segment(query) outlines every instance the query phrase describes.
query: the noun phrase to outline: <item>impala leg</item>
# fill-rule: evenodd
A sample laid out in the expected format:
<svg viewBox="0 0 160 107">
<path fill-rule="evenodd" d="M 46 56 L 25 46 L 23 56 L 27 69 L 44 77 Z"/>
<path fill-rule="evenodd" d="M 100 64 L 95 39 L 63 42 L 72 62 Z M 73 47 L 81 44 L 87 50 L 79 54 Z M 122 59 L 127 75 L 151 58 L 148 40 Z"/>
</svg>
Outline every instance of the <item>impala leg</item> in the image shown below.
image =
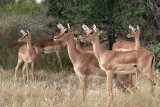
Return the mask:
<svg viewBox="0 0 160 107">
<path fill-rule="evenodd" d="M 17 72 L 19 67 L 22 62 L 22 59 L 18 59 L 18 61 L 17 65 L 15 69 L 15 78 L 17 78 Z"/>
<path fill-rule="evenodd" d="M 34 83 L 34 63 L 33 61 L 31 65 L 32 71 L 32 80 Z"/>
<path fill-rule="evenodd" d="M 27 83 L 29 83 L 29 66 L 27 62 L 25 62 L 26 69 L 27 79 Z"/>
<path fill-rule="evenodd" d="M 60 53 L 59 51 L 56 51 L 56 54 L 60 63 L 60 67 L 63 72 L 63 68 L 61 60 Z"/>
<path fill-rule="evenodd" d="M 117 74 L 117 77 L 119 81 L 116 82 L 119 82 L 120 80 L 119 86 L 120 86 L 125 89 L 131 88 L 135 88 L 135 86 L 133 84 L 132 80 L 132 76 L 131 75 L 133 74 Z"/>
<path fill-rule="evenodd" d="M 25 68 L 25 64 L 24 63 L 22 70 L 23 79 L 25 82 L 25 77 L 24 72 Z"/>
<path fill-rule="evenodd" d="M 108 71 L 107 74 L 107 85 L 106 83 L 107 87 L 107 103 L 108 107 L 113 104 L 113 95 L 112 90 L 113 84 L 112 83 L 114 75 L 115 74 L 111 71 Z"/>
<path fill-rule="evenodd" d="M 82 76 L 81 79 L 81 93 L 82 99 L 84 102 L 86 93 L 87 85 L 88 76 Z"/>
<path fill-rule="evenodd" d="M 151 84 L 150 89 L 150 94 L 152 94 L 153 95 L 155 87 L 155 85 L 152 81 L 151 79 L 150 82 L 150 86 Z"/>
<path fill-rule="evenodd" d="M 137 69 L 136 74 L 136 82 L 138 82 L 138 80 L 139 74 Z"/>
<path fill-rule="evenodd" d="M 133 73 L 131 73 L 131 77 L 133 80 Z"/>
<path fill-rule="evenodd" d="M 149 79 L 151 84 L 151 89 L 150 87 L 151 91 L 150 91 L 153 95 L 154 87 L 152 87 L 156 84 L 157 85 L 160 87 L 160 79 L 153 74 L 152 70 L 149 70 L 152 72 L 144 72 L 144 75 Z"/>
</svg>

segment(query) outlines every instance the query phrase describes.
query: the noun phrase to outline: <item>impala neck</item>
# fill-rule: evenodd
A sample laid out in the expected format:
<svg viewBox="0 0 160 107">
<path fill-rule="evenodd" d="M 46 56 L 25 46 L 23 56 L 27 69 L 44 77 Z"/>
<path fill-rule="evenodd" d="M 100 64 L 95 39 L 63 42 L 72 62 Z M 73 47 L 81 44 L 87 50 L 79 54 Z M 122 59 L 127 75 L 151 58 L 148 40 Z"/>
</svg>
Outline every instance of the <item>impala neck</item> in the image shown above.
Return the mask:
<svg viewBox="0 0 160 107">
<path fill-rule="evenodd" d="M 30 55 L 33 50 L 31 42 L 31 37 L 26 41 L 27 43 L 27 51 Z"/>
<path fill-rule="evenodd" d="M 135 39 L 135 50 L 137 50 L 141 48 L 139 36 L 136 38 Z"/>
<path fill-rule="evenodd" d="M 69 35 L 67 36 L 70 36 L 68 40 L 66 41 L 67 45 L 67 48 L 70 60 L 71 60 L 72 64 L 75 64 L 76 60 L 77 62 L 79 58 L 77 58 L 79 54 L 79 52 L 76 48 L 76 44 L 74 40 L 73 34 L 72 33 Z"/>
<path fill-rule="evenodd" d="M 76 46 L 77 50 L 78 50 L 82 51 L 83 49 L 82 48 L 86 45 L 83 43 L 78 41 L 77 43 L 76 41 Z"/>
<path fill-rule="evenodd" d="M 100 44 L 99 38 L 97 34 L 94 41 L 92 41 L 93 46 L 93 50 L 94 54 L 98 60 L 99 62 L 100 59 L 101 54 L 102 55 L 105 50 L 103 49 L 101 49 Z"/>
<path fill-rule="evenodd" d="M 66 43 L 66 42 L 61 42 L 64 49 L 64 46 L 65 48 L 67 44 Z"/>
</svg>

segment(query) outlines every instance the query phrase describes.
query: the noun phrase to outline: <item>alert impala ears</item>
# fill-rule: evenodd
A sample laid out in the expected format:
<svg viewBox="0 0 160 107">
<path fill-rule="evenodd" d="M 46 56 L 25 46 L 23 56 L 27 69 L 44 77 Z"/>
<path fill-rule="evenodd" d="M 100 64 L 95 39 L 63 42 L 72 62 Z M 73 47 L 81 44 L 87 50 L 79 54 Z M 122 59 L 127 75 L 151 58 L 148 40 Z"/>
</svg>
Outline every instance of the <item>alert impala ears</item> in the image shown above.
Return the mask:
<svg viewBox="0 0 160 107">
<path fill-rule="evenodd" d="M 93 26 L 93 29 L 96 33 L 97 31 L 97 29 L 95 23 Z"/>
<path fill-rule="evenodd" d="M 133 30 L 134 28 L 130 25 L 129 24 L 129 29 Z"/>
<path fill-rule="evenodd" d="M 84 31 L 88 31 L 89 30 L 88 26 L 83 24 L 82 27 Z M 96 33 L 97 31 L 97 29 L 95 23 L 93 26 L 93 29 Z"/>
<path fill-rule="evenodd" d="M 68 29 L 71 29 L 70 24 L 68 22 L 67 25 Z"/>
<path fill-rule="evenodd" d="M 137 24 L 137 30 L 140 30 L 139 26 Z"/>
<path fill-rule="evenodd" d="M 135 28 L 130 25 L 129 24 L 129 29 L 134 30 Z M 137 30 L 140 30 L 139 26 L 137 24 Z"/>
<path fill-rule="evenodd" d="M 63 25 L 59 23 L 58 22 L 57 26 L 60 30 L 64 29 Z"/>
<path fill-rule="evenodd" d="M 21 33 L 24 35 L 27 33 L 23 32 L 25 31 L 21 29 L 20 32 Z"/>
<path fill-rule="evenodd" d="M 88 26 L 83 24 L 82 27 L 84 31 L 88 31 L 89 30 Z"/>
<path fill-rule="evenodd" d="M 27 31 L 28 35 L 30 33 L 28 29 Z"/>
<path fill-rule="evenodd" d="M 58 22 L 57 26 L 60 30 L 64 29 L 63 25 L 59 23 Z M 67 28 L 70 29 L 71 29 L 71 27 L 69 23 L 67 23 Z"/>
<path fill-rule="evenodd" d="M 25 31 L 21 29 L 20 32 L 21 33 L 25 36 L 28 36 L 26 35 L 30 33 L 28 29 L 26 33 Z"/>
</svg>

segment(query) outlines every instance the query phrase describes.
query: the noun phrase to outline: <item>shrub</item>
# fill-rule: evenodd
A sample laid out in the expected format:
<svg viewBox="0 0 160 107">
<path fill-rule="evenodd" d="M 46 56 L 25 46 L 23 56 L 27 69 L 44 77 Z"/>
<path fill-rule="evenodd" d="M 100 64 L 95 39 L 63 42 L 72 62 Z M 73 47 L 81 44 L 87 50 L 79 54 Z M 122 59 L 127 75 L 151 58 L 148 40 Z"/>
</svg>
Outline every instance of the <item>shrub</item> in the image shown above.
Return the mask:
<svg viewBox="0 0 160 107">
<path fill-rule="evenodd" d="M 149 50 L 155 54 L 155 59 L 157 60 L 155 60 L 156 62 L 155 66 L 156 68 L 160 68 L 160 43 L 158 42 L 154 42 L 156 41 L 153 42 L 146 47 L 144 47 L 148 50 Z"/>
</svg>

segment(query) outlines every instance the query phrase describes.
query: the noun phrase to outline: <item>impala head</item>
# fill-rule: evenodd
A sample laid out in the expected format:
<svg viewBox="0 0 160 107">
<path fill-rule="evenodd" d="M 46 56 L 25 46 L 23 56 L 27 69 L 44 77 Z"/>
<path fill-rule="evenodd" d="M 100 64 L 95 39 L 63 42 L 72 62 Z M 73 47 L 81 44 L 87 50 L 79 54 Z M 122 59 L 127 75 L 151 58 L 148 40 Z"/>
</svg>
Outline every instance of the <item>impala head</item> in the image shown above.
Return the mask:
<svg viewBox="0 0 160 107">
<path fill-rule="evenodd" d="M 84 42 L 84 41 L 91 42 L 89 41 L 94 41 L 94 40 L 97 35 L 97 29 L 95 24 L 93 25 L 93 29 L 88 28 L 86 24 L 85 26 L 83 23 L 82 27 L 84 31 L 84 34 L 81 41 Z"/>
<path fill-rule="evenodd" d="M 130 38 L 130 37 L 139 38 L 140 33 L 140 29 L 138 25 L 137 24 L 137 28 L 135 28 L 130 25 L 129 24 L 129 29 L 131 29 L 131 32 L 126 36 Z"/>
<path fill-rule="evenodd" d="M 20 42 L 24 42 L 28 41 L 31 37 L 30 33 L 27 29 L 27 32 L 24 32 L 24 30 L 20 30 L 20 31 L 22 34 L 22 36 L 17 40 Z"/>
<path fill-rule="evenodd" d="M 82 46 L 86 46 L 86 43 L 81 41 L 83 33 L 79 33 L 81 34 L 74 34 L 74 40 L 76 44 L 76 46 L 80 46 L 78 45 Z M 78 49 L 78 48 L 77 47 L 77 49 Z"/>
<path fill-rule="evenodd" d="M 67 28 L 65 28 L 62 24 L 58 23 L 57 27 L 60 29 L 60 33 L 55 36 L 54 36 L 53 40 L 56 42 L 61 41 L 67 41 L 69 36 L 71 33 L 71 29 L 69 24 L 67 24 Z"/>
<path fill-rule="evenodd" d="M 83 34 L 81 33 L 79 34 L 74 34 L 74 37 L 75 41 L 81 41 L 82 37 Z"/>
</svg>

